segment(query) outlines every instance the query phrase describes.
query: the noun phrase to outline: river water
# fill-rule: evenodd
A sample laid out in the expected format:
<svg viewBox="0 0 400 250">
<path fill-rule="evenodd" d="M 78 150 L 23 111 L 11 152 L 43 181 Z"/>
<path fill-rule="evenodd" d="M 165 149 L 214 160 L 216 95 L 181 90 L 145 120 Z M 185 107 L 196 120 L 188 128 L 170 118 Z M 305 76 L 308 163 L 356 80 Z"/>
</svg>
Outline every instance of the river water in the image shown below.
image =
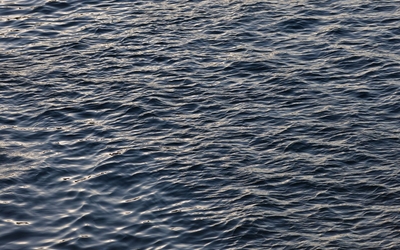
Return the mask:
<svg viewBox="0 0 400 250">
<path fill-rule="evenodd" d="M 11 249 L 400 249 L 400 1 L 348 0 L 300 0 L 272 1 L 250 0 L 148 0 L 144 1 L 100 0 L 78 1 L 0 0 L 0 249 Z"/>
</svg>

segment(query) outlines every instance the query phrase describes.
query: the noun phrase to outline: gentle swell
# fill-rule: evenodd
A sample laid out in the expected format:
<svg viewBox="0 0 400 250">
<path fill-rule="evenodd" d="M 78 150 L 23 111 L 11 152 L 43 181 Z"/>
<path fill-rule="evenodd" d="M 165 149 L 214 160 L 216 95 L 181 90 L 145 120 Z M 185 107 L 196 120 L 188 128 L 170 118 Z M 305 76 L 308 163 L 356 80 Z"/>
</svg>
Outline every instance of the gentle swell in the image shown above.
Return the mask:
<svg viewBox="0 0 400 250">
<path fill-rule="evenodd" d="M 400 202 L 399 156 L 400 142 L 400 1 L 256 1 L 177 1 L 98 1 L 6 1 L 0 4 L 0 249 L 397 249 L 400 244 L 399 206 Z"/>
</svg>

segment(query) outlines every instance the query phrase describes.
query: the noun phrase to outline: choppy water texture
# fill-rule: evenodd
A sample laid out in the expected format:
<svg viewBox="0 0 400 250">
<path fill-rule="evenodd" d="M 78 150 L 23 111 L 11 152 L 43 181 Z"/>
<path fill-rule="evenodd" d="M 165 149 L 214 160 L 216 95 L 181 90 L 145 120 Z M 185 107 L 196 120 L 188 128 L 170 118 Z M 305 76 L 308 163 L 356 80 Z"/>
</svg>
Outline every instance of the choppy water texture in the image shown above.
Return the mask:
<svg viewBox="0 0 400 250">
<path fill-rule="evenodd" d="M 54 1 L 1 0 L 0 8 L 0 249 L 11 249 L 400 249 L 400 139 L 400 1 L 346 0 L 329 1 L 183 0 L 158 1 L 78 0 Z"/>
</svg>

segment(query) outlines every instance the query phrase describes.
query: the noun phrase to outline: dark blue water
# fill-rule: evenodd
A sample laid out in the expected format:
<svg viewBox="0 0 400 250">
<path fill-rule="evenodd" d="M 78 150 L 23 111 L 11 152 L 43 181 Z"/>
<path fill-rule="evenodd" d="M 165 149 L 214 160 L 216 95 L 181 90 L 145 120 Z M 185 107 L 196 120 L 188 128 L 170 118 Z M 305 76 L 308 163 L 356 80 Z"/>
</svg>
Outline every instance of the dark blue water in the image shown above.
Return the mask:
<svg viewBox="0 0 400 250">
<path fill-rule="evenodd" d="M 400 249 L 400 1 L 347 0 L 325 1 L 190 0 L 88 1 L 1 0 L 0 9 L 0 249 L 342 249 Z"/>
</svg>

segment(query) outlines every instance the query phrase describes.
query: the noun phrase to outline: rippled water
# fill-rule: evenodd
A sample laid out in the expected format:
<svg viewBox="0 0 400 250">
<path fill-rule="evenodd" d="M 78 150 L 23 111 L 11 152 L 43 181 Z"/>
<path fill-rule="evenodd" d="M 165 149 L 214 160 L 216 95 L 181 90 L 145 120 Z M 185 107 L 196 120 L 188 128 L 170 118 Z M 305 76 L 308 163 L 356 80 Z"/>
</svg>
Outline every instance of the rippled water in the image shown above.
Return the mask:
<svg viewBox="0 0 400 250">
<path fill-rule="evenodd" d="M 400 245 L 400 159 L 400 1 L 345 0 L 329 1 L 298 0 L 294 1 L 220 0 L 84 1 L 0 0 L 0 249 L 398 249 Z"/>
</svg>

